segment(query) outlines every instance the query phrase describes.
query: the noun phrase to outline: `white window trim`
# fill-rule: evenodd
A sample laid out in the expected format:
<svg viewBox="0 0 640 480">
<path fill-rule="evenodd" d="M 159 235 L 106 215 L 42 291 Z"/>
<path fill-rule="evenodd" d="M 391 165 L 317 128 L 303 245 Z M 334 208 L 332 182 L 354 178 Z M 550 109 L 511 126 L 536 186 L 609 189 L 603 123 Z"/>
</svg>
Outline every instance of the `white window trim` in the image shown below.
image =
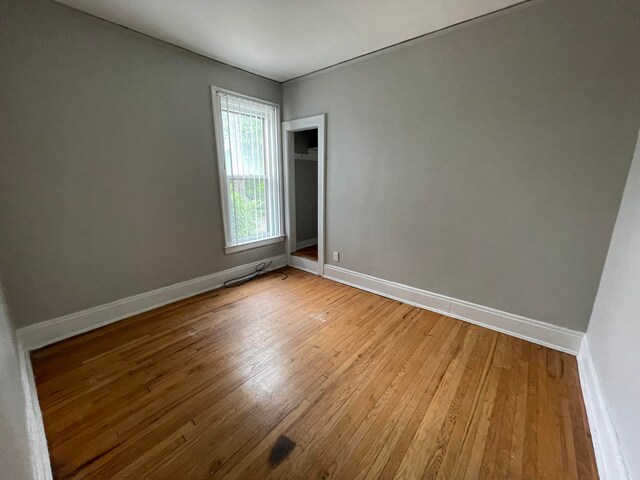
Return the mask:
<svg viewBox="0 0 640 480">
<path fill-rule="evenodd" d="M 284 241 L 286 235 L 282 234 L 277 236 L 264 238 L 234 245 L 229 245 L 229 228 L 230 222 L 228 208 L 228 194 L 226 178 L 224 144 L 222 128 L 222 115 L 217 96 L 218 91 L 269 105 L 274 106 L 276 111 L 276 133 L 275 138 L 276 144 L 277 160 L 280 165 L 280 190 L 279 194 L 282 201 L 281 203 L 283 210 L 280 215 L 281 227 L 281 232 L 284 232 L 284 216 L 283 185 L 284 181 L 280 143 L 281 132 L 280 107 L 278 104 L 254 97 L 249 96 L 211 85 L 211 97 L 214 116 L 214 132 L 216 144 L 218 169 L 219 177 L 225 243 L 224 248 L 225 254 L 229 254 L 260 247 Z"/>
<path fill-rule="evenodd" d="M 264 246 L 277 243 L 284 241 L 285 235 L 279 235 L 281 236 L 271 237 L 264 239 L 257 240 L 232 246 L 225 246 L 224 249 L 226 254 L 235 253 L 241 251 Z"/>
</svg>

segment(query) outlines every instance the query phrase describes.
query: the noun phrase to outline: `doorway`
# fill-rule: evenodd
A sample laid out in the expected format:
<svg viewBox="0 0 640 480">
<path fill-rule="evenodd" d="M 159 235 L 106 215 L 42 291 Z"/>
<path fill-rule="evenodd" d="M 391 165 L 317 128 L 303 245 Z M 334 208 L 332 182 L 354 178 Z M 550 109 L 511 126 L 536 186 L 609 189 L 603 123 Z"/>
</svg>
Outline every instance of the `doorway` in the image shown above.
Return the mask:
<svg viewBox="0 0 640 480">
<path fill-rule="evenodd" d="M 324 275 L 324 201 L 325 189 L 326 141 L 325 132 L 326 116 L 323 114 L 290 121 L 283 122 L 283 138 L 285 185 L 285 200 L 286 246 L 287 263 L 292 266 L 319 275 Z"/>
</svg>

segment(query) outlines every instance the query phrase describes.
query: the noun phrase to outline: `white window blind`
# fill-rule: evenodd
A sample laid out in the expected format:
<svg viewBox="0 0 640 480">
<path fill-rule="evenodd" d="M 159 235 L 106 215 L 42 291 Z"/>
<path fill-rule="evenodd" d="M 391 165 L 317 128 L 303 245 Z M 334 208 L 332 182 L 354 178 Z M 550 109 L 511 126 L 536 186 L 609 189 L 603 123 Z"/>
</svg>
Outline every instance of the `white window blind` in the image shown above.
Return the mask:
<svg viewBox="0 0 640 480">
<path fill-rule="evenodd" d="M 252 247 L 281 240 L 283 236 L 281 185 L 281 172 L 279 158 L 278 134 L 279 116 L 278 106 L 221 90 L 213 88 L 214 113 L 221 183 L 221 187 L 227 252 L 241 250 L 240 246 Z"/>
</svg>

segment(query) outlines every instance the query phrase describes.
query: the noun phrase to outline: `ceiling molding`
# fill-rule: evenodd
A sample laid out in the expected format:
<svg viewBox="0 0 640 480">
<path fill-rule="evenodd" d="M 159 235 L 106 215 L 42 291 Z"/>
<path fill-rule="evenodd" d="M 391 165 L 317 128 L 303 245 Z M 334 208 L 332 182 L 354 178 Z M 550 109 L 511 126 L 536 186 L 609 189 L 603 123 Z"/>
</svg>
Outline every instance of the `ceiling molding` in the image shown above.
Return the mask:
<svg viewBox="0 0 640 480">
<path fill-rule="evenodd" d="M 473 25 L 477 24 L 536 5 L 546 2 L 551 0 L 523 0 L 518 3 L 504 7 L 498 10 L 477 16 L 418 36 L 348 59 L 342 61 L 280 82 L 282 84 L 328 72 L 341 67 L 396 50 L 420 43 L 428 39 L 438 37 L 444 34 L 452 33 L 463 28 L 467 28 Z"/>
<path fill-rule="evenodd" d="M 400 41 L 355 55 L 326 65 L 321 64 L 313 70 L 286 78 L 285 72 L 305 67 L 296 65 L 298 63 L 310 65 L 308 58 L 312 56 L 308 53 L 310 46 L 309 42 L 297 42 L 282 35 L 270 25 L 255 33 L 256 38 L 266 35 L 274 38 L 274 43 L 280 45 L 286 40 L 289 50 L 282 53 L 282 58 L 274 59 L 272 46 L 267 42 L 262 42 L 262 52 L 252 52 L 253 58 L 260 58 L 263 65 L 265 61 L 262 57 L 271 57 L 269 65 L 274 65 L 271 69 L 273 73 L 265 73 L 264 68 L 260 69 L 259 65 L 254 69 L 251 64 L 247 66 L 247 55 L 241 51 L 246 45 L 229 44 L 234 47 L 219 47 L 219 41 L 217 49 L 226 48 L 233 54 L 234 50 L 238 55 L 240 66 L 231 59 L 226 60 L 204 52 L 202 48 L 194 49 L 171 40 L 167 38 L 171 32 L 166 32 L 161 36 L 148 32 L 151 28 L 142 29 L 132 25 L 147 17 L 146 12 L 136 11 L 136 18 L 126 19 L 125 23 L 104 16 L 116 16 L 114 15 L 101 15 L 83 8 L 86 3 L 89 10 L 96 4 L 86 0 L 50 0 L 75 12 L 89 16 L 93 18 L 163 42 L 172 46 L 226 66 L 278 84 L 283 84 L 319 74 L 371 57 L 409 46 L 439 35 L 452 32 L 479 22 L 517 11 L 523 8 L 535 5 L 550 0 L 493 0 L 507 4 L 503 7 L 452 23 Z M 102 7 L 116 11 L 122 16 L 127 14 L 127 7 L 122 7 L 122 1 L 116 0 L 105 0 L 99 3 Z M 321 57 L 325 54 L 326 58 L 336 54 L 329 53 L 332 46 L 327 46 L 324 50 L 316 45 L 311 44 L 316 54 Z M 430 8 L 434 9 L 447 0 L 432 0 Z M 396 22 L 395 33 L 401 31 L 404 24 Z M 169 14 L 165 5 L 165 9 L 159 8 L 164 13 L 153 12 L 160 16 Z M 346 19 L 353 22 L 354 11 L 350 11 Z M 251 0 L 244 0 L 244 8 L 251 4 Z M 362 41 L 371 43 L 372 39 L 368 37 Z M 176 21 L 175 31 L 181 34 Z M 336 29 L 344 35 L 344 24 L 341 29 Z M 192 9 L 198 6 L 198 0 L 192 0 L 196 3 Z M 361 13 L 363 7 L 358 7 L 354 10 L 360 9 L 357 13 Z M 410 20 L 407 18 L 407 26 L 410 27 Z M 363 35 L 356 32 L 349 32 L 355 35 Z M 326 29 L 331 29 L 331 21 Z M 225 7 L 225 3 L 221 2 L 220 6 Z M 215 31 L 215 24 L 210 30 Z M 184 29 L 189 31 L 188 24 Z M 415 22 L 412 27 L 415 31 Z M 313 60 L 317 63 L 322 60 Z M 163 23 L 158 21 L 159 26 Z M 127 4 L 134 2 L 130 0 Z M 376 8 L 380 9 L 379 4 Z"/>
</svg>

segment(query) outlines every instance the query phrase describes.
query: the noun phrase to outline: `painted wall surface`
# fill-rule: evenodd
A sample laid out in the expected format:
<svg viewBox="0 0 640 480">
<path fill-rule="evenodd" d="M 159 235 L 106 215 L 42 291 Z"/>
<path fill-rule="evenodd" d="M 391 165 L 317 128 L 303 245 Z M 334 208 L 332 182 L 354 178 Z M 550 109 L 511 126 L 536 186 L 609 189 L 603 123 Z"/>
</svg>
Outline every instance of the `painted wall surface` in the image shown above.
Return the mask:
<svg viewBox="0 0 640 480">
<path fill-rule="evenodd" d="M 296 242 L 317 238 L 318 216 L 318 163 L 316 162 L 301 160 L 296 160 L 294 176 L 295 181 L 296 229 Z M 317 129 L 294 133 L 294 148 L 296 153 L 308 153 L 309 148 L 318 146 L 318 136 Z"/>
<path fill-rule="evenodd" d="M 640 418 L 637 407 L 640 403 L 640 355 L 637 344 L 640 334 L 640 144 L 639 140 L 621 204 L 587 334 L 591 354 L 603 388 L 603 392 L 632 478 L 640 478 Z"/>
<path fill-rule="evenodd" d="M 32 452 L 29 442 L 24 392 L 21 381 L 19 362 L 13 328 L 9 320 L 2 293 L 0 290 L 0 477 L 13 480 L 25 480 L 36 478 L 32 460 Z"/>
<path fill-rule="evenodd" d="M 318 163 L 313 161 L 295 160 L 295 176 L 296 228 L 296 240 L 298 242 L 310 239 L 317 238 L 318 216 Z"/>
<path fill-rule="evenodd" d="M 38 322 L 282 253 L 283 243 L 225 256 L 223 249 L 224 239 L 210 92 L 211 84 L 281 104 L 282 86 L 45 0 L 6 0 L 0 3 L 0 209 L 0 267 L 5 281 L 7 301 L 18 326 Z"/>
<path fill-rule="evenodd" d="M 633 152 L 640 118 L 640 4 L 632 0 L 562 0 L 537 3 L 437 34 L 405 46 L 284 84 L 284 120 L 327 112 L 327 251 L 340 251 L 340 267 L 581 331 L 586 330 Z"/>
</svg>

